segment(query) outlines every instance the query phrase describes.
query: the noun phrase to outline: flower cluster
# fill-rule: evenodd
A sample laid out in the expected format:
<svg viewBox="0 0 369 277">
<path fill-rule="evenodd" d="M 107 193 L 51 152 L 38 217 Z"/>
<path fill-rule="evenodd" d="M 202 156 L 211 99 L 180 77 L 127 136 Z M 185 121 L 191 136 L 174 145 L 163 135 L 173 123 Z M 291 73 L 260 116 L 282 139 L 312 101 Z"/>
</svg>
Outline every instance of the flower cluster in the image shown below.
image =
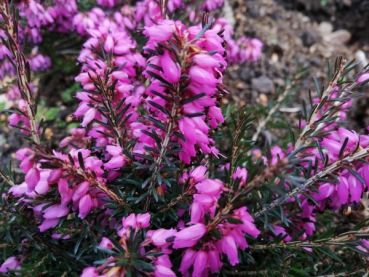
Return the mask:
<svg viewBox="0 0 369 277">
<path fill-rule="evenodd" d="M 207 154 L 212 153 L 216 155 L 219 153 L 214 144 L 214 140 L 208 137 L 211 128 L 217 128 L 219 123 L 223 123 L 224 119 L 219 106 L 219 101 L 226 92 L 222 84 L 222 73 L 226 67 L 226 63 L 224 59 L 225 50 L 223 46 L 224 40 L 216 31 L 210 29 L 202 32 L 200 27 L 196 26 L 186 29 L 184 25 L 179 22 L 164 20 L 158 25 L 145 28 L 144 33 L 149 39 L 143 51 L 154 55 L 148 59 L 145 75 L 151 79 L 151 83 L 146 92 L 147 109 L 150 114 L 162 122 L 172 121 L 169 125 L 172 132 L 180 132 L 184 138 L 172 137 L 172 141 L 177 141 L 181 146 L 183 151 L 179 153 L 179 158 L 189 165 L 191 157 L 195 157 L 198 150 Z M 146 135 L 142 135 L 138 140 L 151 147 L 155 147 L 155 140 Z M 152 126 L 158 134 L 165 134 L 160 128 Z"/>
</svg>

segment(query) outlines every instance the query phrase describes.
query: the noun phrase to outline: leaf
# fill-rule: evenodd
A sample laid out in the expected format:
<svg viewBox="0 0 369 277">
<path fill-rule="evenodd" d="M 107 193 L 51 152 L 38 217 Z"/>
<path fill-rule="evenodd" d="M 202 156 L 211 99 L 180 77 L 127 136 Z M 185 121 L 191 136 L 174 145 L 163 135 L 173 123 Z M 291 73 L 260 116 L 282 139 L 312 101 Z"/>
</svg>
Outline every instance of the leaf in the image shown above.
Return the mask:
<svg viewBox="0 0 369 277">
<path fill-rule="evenodd" d="M 141 130 L 141 132 L 148 136 L 153 138 L 156 142 L 157 146 L 158 146 L 159 150 L 161 150 L 161 145 L 162 141 L 156 133 L 145 131 L 147 130 Z"/>
<path fill-rule="evenodd" d="M 154 123 L 155 126 L 164 131 L 166 131 L 166 125 L 162 122 L 156 119 L 151 116 L 147 115 L 144 115 L 144 119 L 145 118 Z"/>
<path fill-rule="evenodd" d="M 139 153 L 133 152 L 132 151 L 132 156 L 134 156 L 142 158 L 150 161 L 155 161 L 153 160 L 155 159 L 150 156 L 144 155 Z"/>
<path fill-rule="evenodd" d="M 165 84 L 167 84 L 171 86 L 172 86 L 172 84 L 157 74 L 149 70 L 146 70 L 146 73 L 150 75 L 152 77 L 160 81 Z"/>
<path fill-rule="evenodd" d="M 150 90 L 151 93 L 158 96 L 159 97 L 170 103 L 173 103 L 173 99 L 170 98 L 154 90 Z"/>
<path fill-rule="evenodd" d="M 317 140 L 316 143 L 317 144 L 319 153 L 323 164 L 325 163 L 325 159 L 322 149 L 320 142 Z"/>
<path fill-rule="evenodd" d="M 200 112 L 198 113 L 186 114 L 183 116 L 187 117 L 191 117 L 189 118 L 195 117 L 199 117 L 205 115 L 205 113 L 204 112 Z"/>
<path fill-rule="evenodd" d="M 344 267 L 345 265 L 345 263 L 336 255 L 331 251 L 328 249 L 323 248 L 319 247 L 316 249 L 328 256 L 342 264 Z"/>
<path fill-rule="evenodd" d="M 229 223 L 234 224 L 243 224 L 243 221 L 241 220 L 230 217 L 228 217 L 227 220 Z"/>
<path fill-rule="evenodd" d="M 141 260 L 133 260 L 132 264 L 137 270 L 145 272 L 153 272 L 155 269 L 155 267 L 151 264 L 145 262 Z"/>
<path fill-rule="evenodd" d="M 313 78 L 316 89 L 319 97 L 320 99 L 322 97 L 320 88 L 316 77 L 314 76 Z"/>
<path fill-rule="evenodd" d="M 172 116 L 168 109 L 152 101 L 148 100 L 147 102 L 154 107 L 158 109 L 169 116 L 171 118 Z"/>
<path fill-rule="evenodd" d="M 140 202 L 149 195 L 149 192 L 145 192 L 145 193 L 141 195 L 141 196 L 136 199 L 135 204 L 139 203 Z"/>
<path fill-rule="evenodd" d="M 352 173 L 361 183 L 365 185 L 365 180 L 362 178 L 360 174 L 358 174 L 355 170 L 348 166 L 345 166 L 346 169 L 350 171 L 350 173 Z"/>
<path fill-rule="evenodd" d="M 141 187 L 144 188 L 145 188 L 148 183 L 152 180 L 152 176 L 151 176 L 148 178 L 143 182 Z"/>
<path fill-rule="evenodd" d="M 217 53 L 219 52 L 216 50 L 212 50 L 214 51 L 210 51 L 206 53 L 211 56 L 216 54 Z"/>
<path fill-rule="evenodd" d="M 180 132 L 176 132 L 173 134 L 182 140 L 182 141 L 187 142 L 187 140 L 185 136 L 181 133 Z"/>
<path fill-rule="evenodd" d="M 319 206 L 318 202 L 310 195 L 304 192 L 302 192 L 303 195 L 314 203 L 314 205 Z"/>
<path fill-rule="evenodd" d="M 341 158 L 343 154 L 349 139 L 350 138 L 346 137 L 342 146 L 339 153 L 338 157 Z"/>
<path fill-rule="evenodd" d="M 85 167 L 83 157 L 81 152 L 78 152 L 78 158 L 79 164 L 82 170 L 85 171 Z"/>
<path fill-rule="evenodd" d="M 115 255 L 118 254 L 114 251 L 109 249 L 103 248 L 105 247 L 96 246 L 96 249 L 100 250 L 100 251 L 110 255 Z"/>
<path fill-rule="evenodd" d="M 216 228 L 214 228 L 210 233 L 210 235 L 217 239 L 217 240 L 221 240 L 222 236 L 218 229 Z"/>
<path fill-rule="evenodd" d="M 109 239 L 115 247 L 120 253 L 124 254 L 125 252 L 124 248 L 120 245 L 120 243 L 113 238 L 110 237 Z"/>
<path fill-rule="evenodd" d="M 195 95 L 189 98 L 182 100 L 181 103 L 183 105 L 199 99 L 207 95 L 205 94 L 207 93 L 202 93 Z"/>
<path fill-rule="evenodd" d="M 196 36 L 192 41 L 193 44 L 197 39 L 201 38 L 204 34 L 211 26 L 213 22 L 213 18 L 210 18 L 209 22 L 204 26 L 206 27 L 203 27 L 203 28 Z"/>
</svg>

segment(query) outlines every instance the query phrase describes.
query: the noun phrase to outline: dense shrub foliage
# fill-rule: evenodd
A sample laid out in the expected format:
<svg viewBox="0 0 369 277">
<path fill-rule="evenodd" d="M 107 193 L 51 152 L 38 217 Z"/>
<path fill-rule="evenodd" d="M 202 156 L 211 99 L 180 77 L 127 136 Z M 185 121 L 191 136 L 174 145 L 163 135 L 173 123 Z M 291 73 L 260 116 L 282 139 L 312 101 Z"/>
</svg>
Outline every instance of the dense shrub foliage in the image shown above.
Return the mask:
<svg viewBox="0 0 369 277">
<path fill-rule="evenodd" d="M 367 68 L 353 75 L 357 63 L 340 58 L 328 66 L 330 82 L 323 87 L 315 80 L 315 92 L 309 92 L 309 103 L 304 103 L 299 122 L 280 121 L 279 108 L 288 101 L 304 71 L 298 72 L 267 109 L 260 107 L 239 107 L 237 103 L 225 104 L 222 99 L 229 94 L 222 80 L 228 65 L 258 61 L 264 44 L 256 38 L 233 38 L 233 28 L 227 20 L 218 16 L 225 1 L 145 0 L 129 5 L 123 0 L 101 0 L 93 1 L 57 0 L 49 1 L 29 0 L 8 2 L 0 0 L 1 17 L 0 74 L 3 90 L 12 108 L 5 110 L 9 115 L 9 126 L 18 130 L 30 145 L 15 152 L 21 170 L 15 171 L 10 167 L 2 169 L 0 232 L 1 273 L 7 276 L 226 276 L 293 276 L 335 274 L 362 275 L 366 269 L 369 248 L 367 222 L 362 222 L 348 230 L 341 230 L 329 218 L 335 213 L 349 213 L 359 205 L 369 187 L 369 136 L 341 127 L 354 98 L 361 95 L 354 90 L 369 79 Z M 46 123 L 37 116 L 38 100 L 42 95 L 38 82 L 51 68 L 57 68 L 75 80 L 71 86 L 77 105 L 72 117 L 79 125 L 68 129 L 68 133 L 55 148 L 45 138 Z M 58 41 L 63 35 L 81 50 L 71 64 L 67 49 L 58 48 Z M 258 139 L 265 128 L 281 127 L 281 136 L 261 144 Z M 73 77 L 77 61 L 80 73 Z"/>
</svg>

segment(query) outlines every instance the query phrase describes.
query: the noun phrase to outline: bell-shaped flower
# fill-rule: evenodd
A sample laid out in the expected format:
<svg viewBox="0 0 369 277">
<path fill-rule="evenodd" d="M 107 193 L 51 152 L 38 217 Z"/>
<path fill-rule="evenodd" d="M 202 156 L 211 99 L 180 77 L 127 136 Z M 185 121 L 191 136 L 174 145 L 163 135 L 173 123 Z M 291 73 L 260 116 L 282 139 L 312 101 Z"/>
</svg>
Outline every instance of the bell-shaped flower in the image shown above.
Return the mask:
<svg viewBox="0 0 369 277">
<path fill-rule="evenodd" d="M 165 79 L 169 82 L 173 84 L 178 83 L 181 76 L 181 68 L 179 64 L 172 59 L 168 52 L 169 51 L 164 51 L 164 53 L 161 59 L 161 65 L 163 70 L 164 76 Z"/>
<path fill-rule="evenodd" d="M 85 194 L 79 201 L 79 213 L 78 217 L 82 218 L 81 219 L 85 218 L 90 211 L 91 211 L 92 207 L 92 200 L 90 194 Z"/>
<path fill-rule="evenodd" d="M 209 260 L 208 253 L 205 251 L 201 250 L 197 252 L 194 259 L 194 269 L 192 275 L 194 277 L 201 277 L 205 275 L 203 274 L 206 269 L 211 261 Z"/>
<path fill-rule="evenodd" d="M 179 270 L 182 274 L 185 274 L 192 265 L 193 264 L 196 253 L 196 251 L 191 248 L 189 248 L 184 251 Z"/>
<path fill-rule="evenodd" d="M 138 214 L 136 217 L 136 221 L 137 227 L 142 228 L 148 228 L 150 226 L 150 222 L 151 216 L 149 213 L 144 213 L 146 214 Z"/>
<path fill-rule="evenodd" d="M 173 243 L 173 248 L 175 249 L 194 246 L 198 241 L 206 232 L 206 226 L 202 223 L 198 223 L 194 225 L 193 225 L 182 230 L 175 235 L 175 239 Z"/>
<path fill-rule="evenodd" d="M 25 181 L 27 185 L 28 189 L 29 192 L 34 191 L 35 188 L 37 184 L 40 180 L 40 172 L 37 168 L 33 167 L 35 168 L 31 168 L 27 173 L 25 177 Z"/>
</svg>

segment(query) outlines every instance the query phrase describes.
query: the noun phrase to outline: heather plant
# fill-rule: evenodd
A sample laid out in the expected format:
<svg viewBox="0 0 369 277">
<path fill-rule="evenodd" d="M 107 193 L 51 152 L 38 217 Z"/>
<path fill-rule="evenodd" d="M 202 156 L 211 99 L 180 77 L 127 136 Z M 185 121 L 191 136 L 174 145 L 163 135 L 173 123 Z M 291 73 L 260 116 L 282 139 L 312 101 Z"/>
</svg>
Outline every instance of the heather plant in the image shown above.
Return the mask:
<svg viewBox="0 0 369 277">
<path fill-rule="evenodd" d="M 291 123 L 281 119 L 280 108 L 291 99 L 300 79 L 304 77 L 304 68 L 270 102 L 269 108 L 223 104 L 222 98 L 228 94 L 222 78 L 230 63 L 253 62 L 260 58 L 263 44 L 258 38 L 233 38 L 233 28 L 225 18 L 213 17 L 224 1 L 139 0 L 133 7 L 120 0 L 90 2 L 29 0 L 10 3 L 0 0 L 2 50 L 1 77 L 9 81 L 4 90 L 14 106 L 7 110 L 10 126 L 18 130 L 30 147 L 18 149 L 16 156 L 20 170 L 9 167 L 2 169 L 0 231 L 1 275 L 10 276 L 259 276 L 362 275 L 366 272 L 369 247 L 367 220 L 345 231 L 328 218 L 335 213 L 349 213 L 359 205 L 369 187 L 369 135 L 344 128 L 343 122 L 354 98 L 362 95 L 355 90 L 369 79 L 367 67 L 355 74 L 357 62 L 339 57 L 333 66 L 328 64 L 330 82 L 323 88 L 315 78 L 315 93 L 307 93 L 308 104 L 303 102 L 300 120 Z M 80 65 L 80 73 L 74 78 L 79 91 L 75 94 L 76 108 L 72 116 L 80 125 L 71 129 L 55 149 L 45 139 L 45 123 L 38 120 L 36 96 L 42 94 L 33 83 L 39 72 L 51 66 L 50 59 L 36 52 L 28 53 L 26 45 L 41 46 L 42 32 L 46 34 L 63 33 L 84 41 L 76 60 Z M 275 128 L 283 129 L 272 139 L 265 134 Z M 33 41 L 27 41 L 26 32 L 32 34 Z"/>
</svg>

